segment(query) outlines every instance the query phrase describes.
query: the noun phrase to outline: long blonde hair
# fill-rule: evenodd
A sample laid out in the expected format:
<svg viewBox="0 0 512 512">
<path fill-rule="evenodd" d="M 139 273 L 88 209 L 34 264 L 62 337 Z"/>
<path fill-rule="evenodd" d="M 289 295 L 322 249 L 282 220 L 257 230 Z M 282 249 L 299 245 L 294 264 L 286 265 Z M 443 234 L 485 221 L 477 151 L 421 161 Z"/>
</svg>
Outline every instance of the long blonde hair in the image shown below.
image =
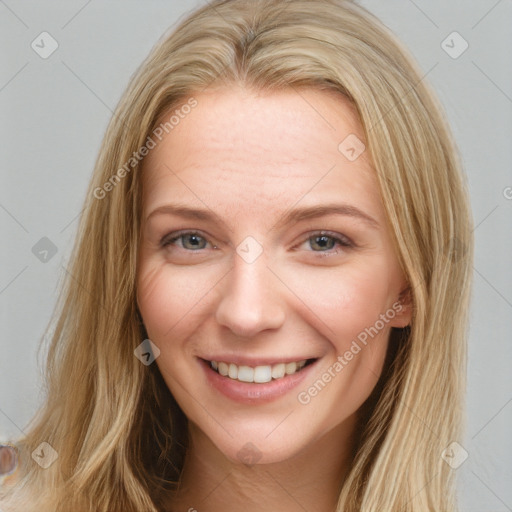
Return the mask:
<svg viewBox="0 0 512 512">
<path fill-rule="evenodd" d="M 144 366 L 134 355 L 134 349 L 147 337 L 136 306 L 136 275 L 141 213 L 141 162 L 138 156 L 163 114 L 190 101 L 194 94 L 214 84 L 239 84 L 261 90 L 307 87 L 342 92 L 353 104 L 359 114 L 401 264 L 409 282 L 414 311 L 410 328 L 391 331 L 390 361 L 364 410 L 354 461 L 340 494 L 338 510 L 346 512 L 456 511 L 454 470 L 440 456 L 450 443 L 463 436 L 467 328 L 473 248 L 471 215 L 460 158 L 441 108 L 418 67 L 379 20 L 356 3 L 340 0 L 214 0 L 187 17 L 172 33 L 162 38 L 136 73 L 120 101 L 102 143 L 54 318 L 45 374 L 47 398 L 23 439 L 15 440 L 20 456 L 16 486 L 2 491 L 1 507 L 23 502 L 23 511 L 157 512 L 180 475 L 187 444 L 187 421 L 165 384 L 156 365 Z M 30 455 L 45 441 L 58 453 L 58 460 L 43 470 Z"/>
</svg>

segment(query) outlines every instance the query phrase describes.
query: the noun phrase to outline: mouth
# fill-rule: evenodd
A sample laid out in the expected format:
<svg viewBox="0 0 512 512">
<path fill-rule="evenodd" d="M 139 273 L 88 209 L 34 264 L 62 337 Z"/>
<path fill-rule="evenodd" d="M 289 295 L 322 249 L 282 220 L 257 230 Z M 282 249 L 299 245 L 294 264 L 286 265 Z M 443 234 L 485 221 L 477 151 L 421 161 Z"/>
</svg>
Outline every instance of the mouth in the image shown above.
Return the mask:
<svg viewBox="0 0 512 512">
<path fill-rule="evenodd" d="M 314 363 L 318 358 L 311 358 L 288 362 L 281 362 L 270 365 L 259 365 L 255 366 L 239 365 L 232 362 L 222 361 L 212 361 L 204 360 L 210 367 L 214 371 L 221 376 L 234 381 L 257 384 L 264 384 L 273 381 L 280 380 L 300 372 L 306 367 Z"/>
<path fill-rule="evenodd" d="M 240 404 L 265 404 L 289 395 L 292 391 L 311 377 L 321 358 L 310 358 L 298 357 L 295 361 L 291 358 L 275 359 L 250 359 L 234 356 L 227 356 L 211 356 L 211 359 L 198 358 L 206 379 L 207 385 L 219 392 L 225 397 Z"/>
</svg>

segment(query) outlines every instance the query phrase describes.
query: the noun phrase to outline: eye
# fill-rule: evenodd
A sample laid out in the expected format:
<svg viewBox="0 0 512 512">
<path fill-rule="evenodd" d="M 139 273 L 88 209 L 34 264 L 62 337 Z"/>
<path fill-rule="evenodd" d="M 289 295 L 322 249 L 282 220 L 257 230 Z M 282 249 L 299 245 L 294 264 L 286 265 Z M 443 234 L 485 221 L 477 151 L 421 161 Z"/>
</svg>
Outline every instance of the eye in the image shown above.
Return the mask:
<svg viewBox="0 0 512 512">
<path fill-rule="evenodd" d="M 356 247 L 345 235 L 324 231 L 320 231 L 309 236 L 301 245 L 308 243 L 313 250 L 312 252 L 317 252 L 331 254 L 337 254 L 336 247 L 351 248 Z M 162 248 L 173 245 L 177 245 L 183 249 L 188 251 L 195 252 L 205 249 L 208 243 L 207 239 L 199 233 L 195 231 L 188 231 L 184 232 L 173 233 L 162 238 L 160 242 Z M 214 250 L 218 247 L 213 246 Z"/>
<path fill-rule="evenodd" d="M 199 250 L 204 249 L 207 243 L 208 243 L 206 239 L 197 232 L 190 231 L 186 232 L 175 233 L 170 235 L 166 235 L 160 242 L 161 247 L 166 247 L 171 245 L 175 245 L 178 240 L 182 241 L 178 246 L 186 250 L 195 251 Z"/>
<path fill-rule="evenodd" d="M 313 250 L 313 252 L 331 253 L 335 254 L 339 251 L 332 251 L 336 246 L 346 248 L 353 248 L 354 244 L 348 238 L 343 235 L 335 233 L 323 231 L 320 231 L 309 236 L 303 243 L 308 243 Z"/>
</svg>

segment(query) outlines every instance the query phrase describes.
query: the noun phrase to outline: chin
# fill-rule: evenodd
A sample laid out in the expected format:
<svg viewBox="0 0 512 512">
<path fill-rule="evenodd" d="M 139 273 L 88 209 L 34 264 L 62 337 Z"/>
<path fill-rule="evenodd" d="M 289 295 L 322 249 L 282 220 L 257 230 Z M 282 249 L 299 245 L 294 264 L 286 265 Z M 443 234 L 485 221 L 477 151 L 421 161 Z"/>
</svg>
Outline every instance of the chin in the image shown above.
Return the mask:
<svg viewBox="0 0 512 512">
<path fill-rule="evenodd" d="M 260 440 L 252 441 L 245 441 L 241 440 L 237 442 L 232 441 L 226 446 L 221 445 L 217 447 L 224 456 L 233 464 L 249 466 L 278 463 L 291 459 L 302 451 L 306 447 L 299 444 L 289 444 L 283 447 L 281 443 L 272 442 L 268 441 L 264 442 Z"/>
</svg>

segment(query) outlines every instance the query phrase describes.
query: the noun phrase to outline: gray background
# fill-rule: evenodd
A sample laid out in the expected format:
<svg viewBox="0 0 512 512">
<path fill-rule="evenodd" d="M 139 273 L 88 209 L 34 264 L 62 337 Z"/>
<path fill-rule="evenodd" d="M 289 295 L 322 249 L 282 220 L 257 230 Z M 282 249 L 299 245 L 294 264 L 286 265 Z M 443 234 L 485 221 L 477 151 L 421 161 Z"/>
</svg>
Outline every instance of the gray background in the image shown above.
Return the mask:
<svg viewBox="0 0 512 512">
<path fill-rule="evenodd" d="M 3 55 L 0 68 L 1 148 L 2 176 L 0 192 L 0 224 L 2 236 L 0 274 L 1 341 L 0 350 L 0 441 L 21 435 L 42 399 L 41 380 L 37 348 L 52 311 L 67 263 L 86 189 L 101 140 L 113 109 L 130 77 L 162 34 L 186 13 L 206 0 L 168 1 L 73 1 L 0 0 L 0 43 Z M 463 156 L 472 196 L 476 242 L 473 302 L 471 320 L 467 434 L 463 444 L 470 456 L 458 469 L 461 509 L 467 512 L 493 512 L 512 511 L 512 378 L 511 374 L 512 282 L 512 204 L 511 139 L 512 109 L 512 33 L 509 27 L 512 16 L 512 0 L 434 1 L 421 0 L 361 1 L 397 34 L 414 55 L 444 105 Z M 30 46 L 43 30 L 49 32 L 60 46 L 51 56 L 44 60 Z M 470 46 L 456 59 L 445 52 L 442 43 L 455 30 Z M 48 237 L 57 249 L 57 254 L 36 255 L 42 237 Z M 447 39 L 453 53 L 462 50 L 462 40 Z M 431 425 L 435 428 L 436 418 L 427 418 Z"/>
</svg>

